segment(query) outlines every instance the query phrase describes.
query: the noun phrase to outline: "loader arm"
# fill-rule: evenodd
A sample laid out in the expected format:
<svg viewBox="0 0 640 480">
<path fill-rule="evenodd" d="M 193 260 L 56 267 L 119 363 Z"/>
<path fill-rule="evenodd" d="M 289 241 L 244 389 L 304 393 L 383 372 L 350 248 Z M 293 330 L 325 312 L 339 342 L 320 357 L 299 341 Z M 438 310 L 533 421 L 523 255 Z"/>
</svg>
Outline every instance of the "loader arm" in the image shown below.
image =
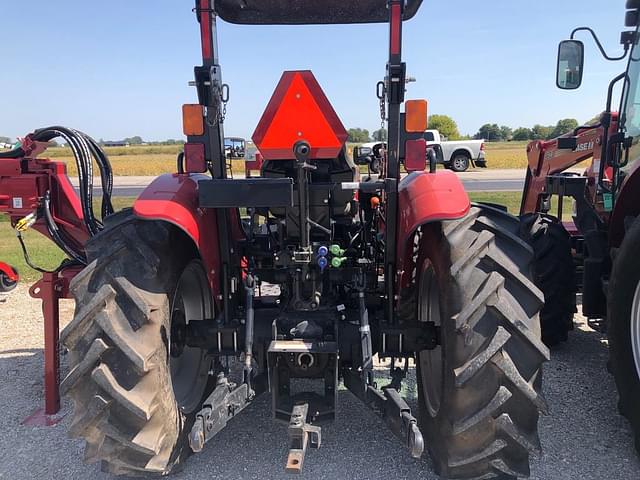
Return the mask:
<svg viewBox="0 0 640 480">
<path fill-rule="evenodd" d="M 606 135 L 604 127 L 600 124 L 596 125 L 580 127 L 573 132 L 548 141 L 533 141 L 527 145 L 527 155 L 528 165 L 520 211 L 520 215 L 540 211 L 540 199 L 545 193 L 548 176 L 558 174 L 588 159 L 593 157 L 592 170 L 597 177 L 603 152 L 601 146 Z M 608 135 L 614 134 L 617 130 L 617 117 L 614 116 Z"/>
</svg>

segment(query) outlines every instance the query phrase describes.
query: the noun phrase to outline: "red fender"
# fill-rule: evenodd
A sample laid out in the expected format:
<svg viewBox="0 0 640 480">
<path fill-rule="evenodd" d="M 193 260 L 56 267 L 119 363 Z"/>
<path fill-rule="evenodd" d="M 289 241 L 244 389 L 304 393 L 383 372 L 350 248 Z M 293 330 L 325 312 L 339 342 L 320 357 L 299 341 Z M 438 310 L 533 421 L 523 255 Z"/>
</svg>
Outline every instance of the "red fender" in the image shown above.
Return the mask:
<svg viewBox="0 0 640 480">
<path fill-rule="evenodd" d="M 217 223 L 215 210 L 198 207 L 198 180 L 210 180 L 210 177 L 200 174 L 165 174 L 155 179 L 143 192 L 135 202 L 133 208 L 135 215 L 141 219 L 166 221 L 176 226 L 186 233 L 195 243 L 207 271 L 211 291 L 215 299 L 219 290 L 220 259 Z"/>
<path fill-rule="evenodd" d="M 2 274 L 8 278 L 11 282 L 16 282 L 19 280 L 19 276 L 17 271 L 12 267 L 4 262 L 0 262 L 0 274 Z"/>
<path fill-rule="evenodd" d="M 413 235 L 417 228 L 425 223 L 459 219 L 465 216 L 470 210 L 470 201 L 462 183 L 454 172 L 447 171 L 441 171 L 436 173 L 418 172 L 411 173 L 399 183 L 399 220 L 397 264 L 401 288 L 406 287 L 410 278 L 412 246 Z"/>
</svg>

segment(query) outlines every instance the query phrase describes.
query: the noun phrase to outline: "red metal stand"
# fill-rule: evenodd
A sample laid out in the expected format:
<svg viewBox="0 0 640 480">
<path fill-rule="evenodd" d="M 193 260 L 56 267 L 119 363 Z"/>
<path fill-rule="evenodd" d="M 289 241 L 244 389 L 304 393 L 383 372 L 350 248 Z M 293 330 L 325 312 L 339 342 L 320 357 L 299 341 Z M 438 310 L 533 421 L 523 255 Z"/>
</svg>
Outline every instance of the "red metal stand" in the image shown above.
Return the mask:
<svg viewBox="0 0 640 480">
<path fill-rule="evenodd" d="M 41 299 L 44 319 L 44 341 L 45 373 L 44 377 L 45 395 L 45 407 L 37 410 L 23 421 L 23 425 L 38 426 L 51 426 L 59 422 L 65 415 L 58 415 L 60 408 L 59 384 L 60 380 L 59 341 L 59 300 L 63 298 L 69 298 L 69 284 L 71 280 L 78 272 L 78 268 L 69 268 L 57 273 L 44 273 L 42 278 L 30 288 L 30 295 L 34 298 Z"/>
</svg>

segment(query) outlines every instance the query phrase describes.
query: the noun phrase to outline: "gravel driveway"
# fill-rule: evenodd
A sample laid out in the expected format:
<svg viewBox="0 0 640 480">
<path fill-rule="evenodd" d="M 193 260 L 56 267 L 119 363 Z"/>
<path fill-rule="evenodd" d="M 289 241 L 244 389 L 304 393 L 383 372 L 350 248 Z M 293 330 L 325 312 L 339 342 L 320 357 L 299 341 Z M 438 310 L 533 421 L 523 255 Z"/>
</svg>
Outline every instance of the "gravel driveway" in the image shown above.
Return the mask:
<svg viewBox="0 0 640 480">
<path fill-rule="evenodd" d="M 631 432 L 625 420 L 616 413 L 617 397 L 612 379 L 606 370 L 607 346 L 602 336 L 588 328 L 578 316 L 578 325 L 568 344 L 554 351 L 552 360 L 545 368 L 545 394 L 552 413 L 541 419 L 540 430 L 544 454 L 533 460 L 531 478 L 549 480 L 605 479 L 640 479 L 640 462 L 633 449 Z M 67 437 L 66 433 L 70 420 L 69 405 L 65 402 L 62 413 L 66 415 L 61 423 L 53 427 L 34 428 L 21 425 L 21 420 L 43 404 L 42 365 L 42 323 L 39 303 L 28 298 L 27 287 L 21 285 L 0 307 L 0 405 L 4 414 L 0 417 L 0 479 L 105 479 L 111 477 L 100 472 L 97 465 L 84 465 L 82 461 L 83 443 Z M 308 450 L 303 479 L 437 479 L 427 460 L 414 460 L 386 429 L 380 420 L 360 405 L 350 393 L 342 390 L 339 394 L 339 411 L 336 422 L 323 428 L 323 444 L 320 450 Z M 182 473 L 174 474 L 173 479 L 250 479 L 293 478 L 283 472 L 286 450 L 286 426 L 271 421 L 268 395 L 263 395 L 205 447 L 204 452 L 191 458 Z M 63 305 L 63 321 L 69 321 L 72 305 Z M 416 388 L 409 382 L 409 391 Z"/>
</svg>

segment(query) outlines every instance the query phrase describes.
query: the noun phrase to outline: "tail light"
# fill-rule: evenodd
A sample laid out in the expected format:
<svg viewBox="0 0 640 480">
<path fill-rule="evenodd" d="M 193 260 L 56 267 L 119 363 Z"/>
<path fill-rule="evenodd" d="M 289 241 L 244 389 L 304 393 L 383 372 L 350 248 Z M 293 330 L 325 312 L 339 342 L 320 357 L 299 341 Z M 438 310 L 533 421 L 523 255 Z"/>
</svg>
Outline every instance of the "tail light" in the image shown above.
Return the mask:
<svg viewBox="0 0 640 480">
<path fill-rule="evenodd" d="M 486 144 L 482 143 L 481 142 L 480 151 L 484 151 L 485 149 L 485 145 Z"/>
</svg>

